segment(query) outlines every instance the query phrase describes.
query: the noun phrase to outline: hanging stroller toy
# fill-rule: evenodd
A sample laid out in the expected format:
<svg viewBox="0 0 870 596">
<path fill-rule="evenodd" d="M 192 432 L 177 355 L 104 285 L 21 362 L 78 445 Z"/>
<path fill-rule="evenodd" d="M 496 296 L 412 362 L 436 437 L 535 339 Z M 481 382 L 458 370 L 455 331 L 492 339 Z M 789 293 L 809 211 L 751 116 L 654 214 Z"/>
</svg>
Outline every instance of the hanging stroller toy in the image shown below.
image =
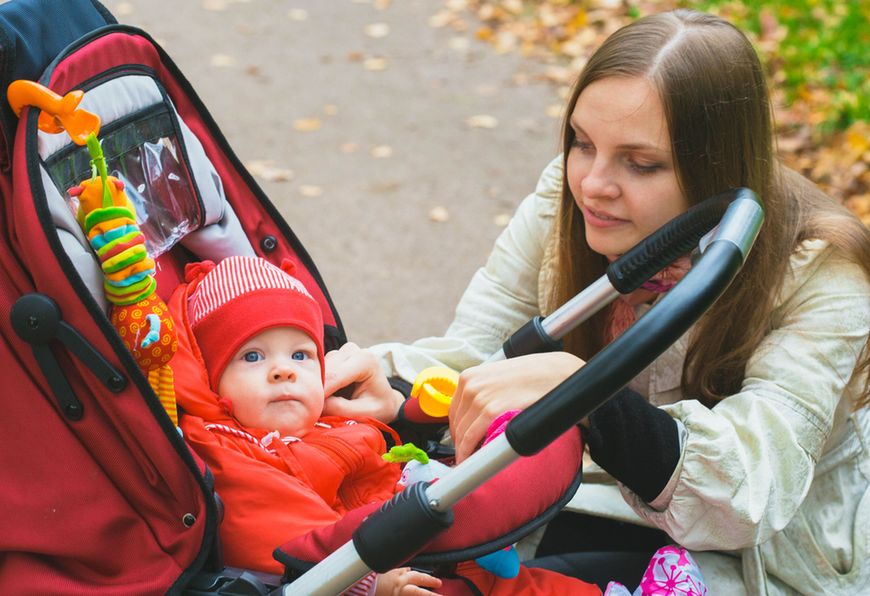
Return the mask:
<svg viewBox="0 0 870 596">
<path fill-rule="evenodd" d="M 42 108 L 38 123 L 40 130 L 55 134 L 66 131 L 77 145 L 86 145 L 91 156 L 92 177 L 69 189 L 70 196 L 78 199 L 77 220 L 99 260 L 105 278 L 103 287 L 106 298 L 112 305 L 110 319 L 125 345 L 146 375 L 150 384 L 173 423 L 178 427 L 178 419 L 172 367 L 168 364 L 177 350 L 175 326 L 166 305 L 156 292 L 155 261 L 148 255 L 144 236 L 137 223 L 135 208 L 126 195 L 122 181 L 108 174 L 104 155 L 97 136 L 101 122 L 99 117 L 78 107 L 84 95 L 82 91 L 73 91 L 62 97 L 33 81 L 17 80 L 9 86 L 7 93 L 10 104 L 17 115 L 26 104 Z"/>
</svg>

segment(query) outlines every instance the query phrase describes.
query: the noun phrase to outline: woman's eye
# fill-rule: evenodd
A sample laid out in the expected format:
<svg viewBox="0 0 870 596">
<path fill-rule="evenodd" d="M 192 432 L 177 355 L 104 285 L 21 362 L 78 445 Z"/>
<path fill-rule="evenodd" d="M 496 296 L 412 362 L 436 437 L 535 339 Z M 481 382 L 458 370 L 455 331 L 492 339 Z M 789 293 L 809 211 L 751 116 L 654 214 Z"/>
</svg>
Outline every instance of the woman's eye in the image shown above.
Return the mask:
<svg viewBox="0 0 870 596">
<path fill-rule="evenodd" d="M 242 357 L 244 361 L 249 362 L 257 362 L 263 359 L 263 356 L 258 352 L 254 351 L 250 351 L 245 353 Z"/>
<path fill-rule="evenodd" d="M 574 141 L 573 141 L 572 145 L 578 149 L 583 153 L 588 153 L 594 150 L 593 145 L 589 142 L 575 137 Z"/>
<path fill-rule="evenodd" d="M 633 161 L 629 160 L 628 164 L 630 169 L 634 171 L 639 174 L 646 175 L 654 173 L 663 167 L 659 164 L 654 163 L 652 164 L 643 164 Z"/>
<path fill-rule="evenodd" d="M 292 359 L 295 360 L 301 361 L 307 359 L 307 354 L 303 351 L 295 351 L 292 355 Z"/>
</svg>

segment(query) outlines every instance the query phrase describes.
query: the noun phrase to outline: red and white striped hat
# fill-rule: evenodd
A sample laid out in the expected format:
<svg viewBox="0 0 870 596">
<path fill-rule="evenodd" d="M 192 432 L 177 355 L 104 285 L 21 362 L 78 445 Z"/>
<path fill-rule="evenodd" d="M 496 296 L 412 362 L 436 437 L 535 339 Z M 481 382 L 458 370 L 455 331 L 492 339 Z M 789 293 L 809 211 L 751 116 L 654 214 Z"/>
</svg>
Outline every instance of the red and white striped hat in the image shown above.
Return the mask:
<svg viewBox="0 0 870 596">
<path fill-rule="evenodd" d="M 254 335 L 273 327 L 286 326 L 297 328 L 309 335 L 316 344 L 319 360 L 323 363 L 323 321 L 321 309 L 300 281 L 291 275 L 296 268 L 291 261 L 285 259 L 280 268 L 261 258 L 232 256 L 226 258 L 216 265 L 212 261 L 190 264 L 185 268 L 185 278 L 193 287 L 188 304 L 189 322 L 207 369 L 211 387 L 215 389 L 225 368 L 238 349 Z"/>
</svg>

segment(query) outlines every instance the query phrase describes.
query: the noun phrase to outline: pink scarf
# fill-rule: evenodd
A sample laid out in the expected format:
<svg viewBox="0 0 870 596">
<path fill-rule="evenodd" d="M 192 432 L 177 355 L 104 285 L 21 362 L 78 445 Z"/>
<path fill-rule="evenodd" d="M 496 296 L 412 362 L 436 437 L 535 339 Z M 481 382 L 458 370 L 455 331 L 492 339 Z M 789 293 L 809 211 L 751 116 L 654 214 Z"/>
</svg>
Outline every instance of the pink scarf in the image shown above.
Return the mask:
<svg viewBox="0 0 870 596">
<path fill-rule="evenodd" d="M 620 295 L 611 305 L 605 329 L 605 339 L 608 345 L 636 321 L 635 311 L 636 306 L 653 300 L 659 294 L 665 293 L 675 286 L 691 268 L 691 260 L 687 255 L 679 258 L 648 280 L 637 290 L 627 295 Z M 608 257 L 609 261 L 613 261 L 618 257 Z"/>
</svg>

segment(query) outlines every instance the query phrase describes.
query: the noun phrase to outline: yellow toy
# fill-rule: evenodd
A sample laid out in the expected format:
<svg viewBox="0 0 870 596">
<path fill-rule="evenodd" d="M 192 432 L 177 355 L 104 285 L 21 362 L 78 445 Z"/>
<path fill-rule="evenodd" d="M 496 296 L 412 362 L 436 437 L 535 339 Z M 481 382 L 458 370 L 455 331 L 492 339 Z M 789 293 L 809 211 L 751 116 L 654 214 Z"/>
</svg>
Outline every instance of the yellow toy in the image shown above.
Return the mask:
<svg viewBox="0 0 870 596">
<path fill-rule="evenodd" d="M 178 422 L 173 373 L 168 363 L 177 350 L 177 338 L 174 324 L 166 305 L 156 292 L 155 263 L 147 254 L 144 237 L 136 221 L 135 208 L 125 194 L 123 182 L 108 174 L 102 149 L 96 136 L 101 123 L 98 116 L 77 107 L 83 96 L 82 91 L 73 91 L 62 97 L 35 82 L 19 80 L 11 84 L 6 94 L 17 116 L 25 105 L 32 105 L 44 110 L 39 119 L 39 129 L 51 133 L 58 133 L 65 130 L 77 145 L 87 145 L 92 160 L 93 174 L 91 178 L 70 189 L 69 194 L 79 200 L 79 206 L 76 217 L 100 261 L 104 277 L 104 292 L 111 305 L 110 318 L 125 345 L 147 376 L 150 384 L 173 423 L 177 426 Z"/>
<path fill-rule="evenodd" d="M 455 371 L 446 367 L 429 367 L 420 372 L 416 377 L 411 392 L 410 397 L 418 399 L 420 407 L 424 413 L 434 418 L 440 418 L 448 415 L 449 407 L 458 384 L 459 374 Z"/>
</svg>

